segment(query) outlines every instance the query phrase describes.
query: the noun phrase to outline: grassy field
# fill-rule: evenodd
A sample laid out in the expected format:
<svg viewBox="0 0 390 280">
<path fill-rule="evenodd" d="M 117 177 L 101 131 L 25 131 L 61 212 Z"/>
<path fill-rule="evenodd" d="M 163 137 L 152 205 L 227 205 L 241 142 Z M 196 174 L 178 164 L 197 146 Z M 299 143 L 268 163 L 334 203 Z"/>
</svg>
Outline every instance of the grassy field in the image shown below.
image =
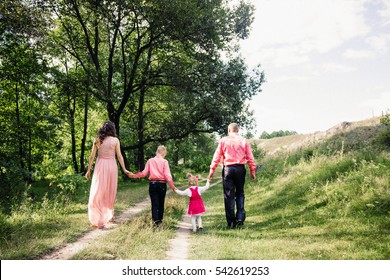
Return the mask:
<svg viewBox="0 0 390 280">
<path fill-rule="evenodd" d="M 390 195 L 389 190 L 390 176 L 389 172 L 390 164 L 388 153 L 379 158 L 380 163 L 368 162 L 357 163 L 352 156 L 343 159 L 319 157 L 309 162 L 301 162 L 292 168 L 286 169 L 283 173 L 272 180 L 262 178 L 260 173 L 257 180 L 246 185 L 246 202 L 247 218 L 244 228 L 235 230 L 225 230 L 225 223 L 221 188 L 216 187 L 203 196 L 207 207 L 207 213 L 204 218 L 205 231 L 192 236 L 190 259 L 276 259 L 289 260 L 293 259 L 328 260 L 390 259 Z"/>
<path fill-rule="evenodd" d="M 165 259 L 168 248 L 168 240 L 174 238 L 177 224 L 180 221 L 185 208 L 184 200 L 178 200 L 174 194 L 171 192 L 166 196 L 164 218 L 162 226 L 158 228 L 153 227 L 151 221 L 151 214 L 149 208 L 135 218 L 115 229 L 106 235 L 96 240 L 88 247 L 72 257 L 72 259 L 81 260 L 127 259 L 138 260 L 161 260 Z"/>
<path fill-rule="evenodd" d="M 0 259 L 34 259 L 66 243 L 75 241 L 84 233 L 92 229 L 88 219 L 87 212 L 88 192 L 86 191 L 84 195 L 77 200 L 81 202 L 71 202 L 57 204 L 44 199 L 39 203 L 32 203 L 29 199 L 20 207 L 14 210 L 10 216 L 2 216 L 1 219 Z M 148 189 L 145 185 L 145 182 L 120 182 L 118 188 L 118 193 L 115 208 L 117 213 L 122 210 L 135 204 L 147 196 Z M 89 189 L 89 183 L 85 183 L 85 187 Z"/>
<path fill-rule="evenodd" d="M 375 125 L 353 127 L 348 130 L 333 134 L 316 145 L 304 146 L 292 152 L 266 158 L 254 181 L 247 180 L 245 193 L 247 217 L 244 227 L 233 230 L 226 229 L 222 186 L 218 183 L 202 195 L 207 211 L 203 218 L 204 230 L 191 235 L 189 239 L 190 249 L 189 258 L 196 260 L 255 260 L 259 259 L 276 260 L 390 260 L 390 145 L 377 145 L 376 138 L 383 129 Z M 73 241 L 91 229 L 87 215 L 87 192 L 77 202 L 57 205 L 42 198 L 42 203 L 38 205 L 26 202 L 10 216 L 1 216 L 0 259 L 34 259 L 65 243 Z M 165 258 L 169 239 L 174 237 L 177 224 L 187 207 L 188 198 L 169 193 L 166 199 L 166 207 L 163 226 L 157 229 L 152 228 L 149 208 L 135 218 L 121 225 L 95 241 L 87 248 L 75 255 L 72 259 L 125 259 L 158 260 Z M 147 196 L 148 184 L 144 182 L 120 182 L 115 211 L 120 211 L 138 202 Z M 185 185 L 185 180 L 181 179 L 176 185 Z M 215 174 L 216 181 L 221 175 Z"/>
<path fill-rule="evenodd" d="M 192 236 L 190 259 L 247 259 L 316 260 L 390 260 L 390 155 L 389 146 L 375 145 L 377 137 L 383 131 L 384 127 L 376 126 L 357 126 L 349 130 L 336 133 L 316 145 L 312 145 L 299 149 L 294 152 L 269 158 L 259 172 L 256 180 L 246 184 L 246 204 L 247 218 L 244 228 L 236 230 L 225 230 L 222 188 L 217 186 L 203 195 L 207 210 L 203 220 L 207 230 Z"/>
</svg>

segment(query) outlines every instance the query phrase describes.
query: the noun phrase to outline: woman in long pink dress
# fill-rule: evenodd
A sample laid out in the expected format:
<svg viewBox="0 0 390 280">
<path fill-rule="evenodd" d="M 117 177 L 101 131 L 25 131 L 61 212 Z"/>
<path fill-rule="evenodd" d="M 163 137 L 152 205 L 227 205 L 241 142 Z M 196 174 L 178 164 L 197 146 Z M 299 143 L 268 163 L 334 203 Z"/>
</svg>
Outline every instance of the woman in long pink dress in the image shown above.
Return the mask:
<svg viewBox="0 0 390 280">
<path fill-rule="evenodd" d="M 99 228 L 103 228 L 106 224 L 114 219 L 114 205 L 117 191 L 118 173 L 118 167 L 115 158 L 115 154 L 125 174 L 130 173 L 125 167 L 123 157 L 120 150 L 120 142 L 116 135 L 115 123 L 107 120 L 99 130 L 98 134 L 94 141 L 91 154 L 89 158 L 88 170 L 85 176 L 88 181 L 90 177 L 91 168 L 97 151 L 98 157 L 94 169 L 91 185 L 88 206 L 88 214 L 91 224 Z"/>
</svg>

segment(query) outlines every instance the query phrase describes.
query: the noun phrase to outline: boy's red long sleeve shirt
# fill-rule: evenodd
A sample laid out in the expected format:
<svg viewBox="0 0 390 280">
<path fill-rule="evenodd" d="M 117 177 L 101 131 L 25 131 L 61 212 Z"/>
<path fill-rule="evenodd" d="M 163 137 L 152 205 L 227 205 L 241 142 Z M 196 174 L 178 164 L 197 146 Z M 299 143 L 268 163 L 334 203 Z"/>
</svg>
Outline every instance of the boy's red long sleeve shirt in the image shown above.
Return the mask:
<svg viewBox="0 0 390 280">
<path fill-rule="evenodd" d="M 171 188 L 174 188 L 172 177 L 170 170 L 168 161 L 163 158 L 162 156 L 158 155 L 154 157 L 149 159 L 146 164 L 144 170 L 135 174 L 134 174 L 133 178 L 139 178 L 146 177 L 149 173 L 149 181 L 164 181 L 168 183 Z"/>
</svg>

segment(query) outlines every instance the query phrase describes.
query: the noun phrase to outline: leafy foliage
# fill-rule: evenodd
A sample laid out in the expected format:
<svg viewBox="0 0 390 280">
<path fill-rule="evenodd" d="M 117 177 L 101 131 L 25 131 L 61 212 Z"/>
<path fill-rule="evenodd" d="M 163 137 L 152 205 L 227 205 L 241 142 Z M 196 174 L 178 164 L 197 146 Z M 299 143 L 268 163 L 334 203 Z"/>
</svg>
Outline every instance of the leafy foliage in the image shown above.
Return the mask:
<svg viewBox="0 0 390 280">
<path fill-rule="evenodd" d="M 294 131 L 285 131 L 281 130 L 279 131 L 275 131 L 271 133 L 263 132 L 262 133 L 259 138 L 262 139 L 269 139 L 279 137 L 287 136 L 291 135 L 295 135 L 298 133 Z"/>
<path fill-rule="evenodd" d="M 9 213 L 13 203 L 22 203 L 21 194 L 31 197 L 36 193 L 28 186 L 48 180 L 65 188 L 60 194 L 71 198 L 78 195 L 73 192 L 74 182 L 69 178 L 85 171 L 86 153 L 90 148 L 99 125 L 108 118 L 115 122 L 126 164 L 141 169 L 145 160 L 153 154 L 157 145 L 163 143 L 171 149 L 175 168 L 191 168 L 202 171 L 208 168 L 210 158 L 202 154 L 212 154 L 214 141 L 206 135 L 211 132 L 224 133 L 229 122 L 236 122 L 249 130 L 253 125 L 253 115 L 246 104 L 259 91 L 265 75 L 259 66 L 249 70 L 239 53 L 238 40 L 247 38 L 253 18 L 253 6 L 242 0 L 233 7 L 222 0 L 212 1 L 197 0 L 185 1 L 91 1 L 57 0 L 40 1 L 4 0 L 0 6 L 0 119 L 1 123 L 0 156 L 1 179 L 0 200 L 3 210 Z M 185 161 L 184 165 L 178 166 L 179 160 Z"/>
<path fill-rule="evenodd" d="M 385 126 L 385 129 L 379 133 L 379 134 L 376 139 L 376 142 L 387 147 L 388 148 L 390 148 L 390 114 L 385 114 L 387 115 L 383 115 L 380 120 L 380 123 Z"/>
</svg>

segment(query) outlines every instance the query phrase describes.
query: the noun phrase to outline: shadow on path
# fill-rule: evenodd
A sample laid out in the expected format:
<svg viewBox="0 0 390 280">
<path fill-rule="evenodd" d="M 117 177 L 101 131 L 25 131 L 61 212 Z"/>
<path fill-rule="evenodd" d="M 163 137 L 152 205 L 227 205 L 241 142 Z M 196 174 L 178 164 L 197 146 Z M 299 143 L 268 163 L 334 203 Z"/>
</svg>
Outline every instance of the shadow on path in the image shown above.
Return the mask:
<svg viewBox="0 0 390 280">
<path fill-rule="evenodd" d="M 113 229 L 117 228 L 121 224 L 133 218 L 141 212 L 146 209 L 150 207 L 150 199 L 149 197 L 127 209 L 121 212 L 116 218 L 115 222 L 107 224 L 104 229 L 98 229 L 96 228 L 88 232 L 80 238 L 75 242 L 66 244 L 65 246 L 59 249 L 55 250 L 48 254 L 41 257 L 40 259 L 45 260 L 64 260 L 68 259 L 85 248 L 94 240 L 108 233 Z"/>
</svg>

